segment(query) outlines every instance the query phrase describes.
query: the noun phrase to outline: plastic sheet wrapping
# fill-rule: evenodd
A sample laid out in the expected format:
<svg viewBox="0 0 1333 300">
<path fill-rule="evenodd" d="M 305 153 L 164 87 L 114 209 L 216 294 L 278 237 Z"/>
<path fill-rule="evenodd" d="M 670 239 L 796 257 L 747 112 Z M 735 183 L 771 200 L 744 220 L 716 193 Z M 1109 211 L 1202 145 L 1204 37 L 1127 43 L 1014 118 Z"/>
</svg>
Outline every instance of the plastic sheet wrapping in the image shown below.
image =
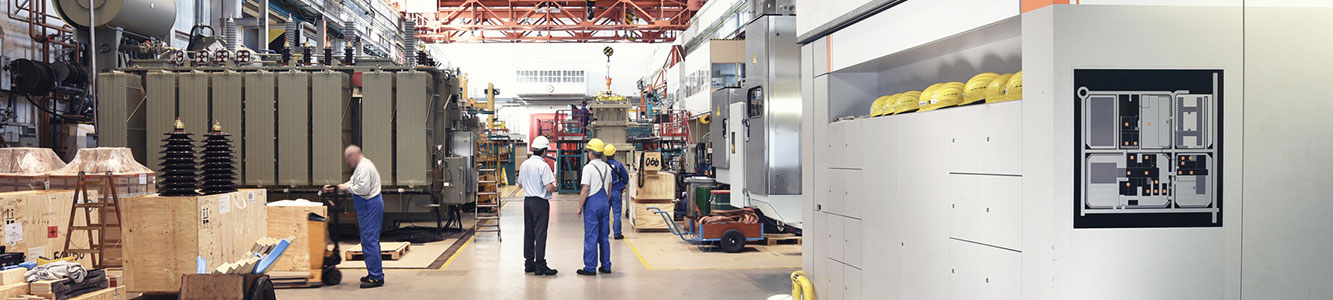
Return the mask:
<svg viewBox="0 0 1333 300">
<path fill-rule="evenodd" d="M 34 176 L 41 175 L 45 175 L 55 170 L 65 167 L 66 165 L 50 148 L 2 148 L 0 151 L 0 174 L 5 175 Z"/>
<path fill-rule="evenodd" d="M 129 148 L 109 147 L 80 149 L 75 157 L 68 165 L 54 171 L 49 175 L 58 176 L 77 176 L 80 171 L 90 175 L 110 172 L 114 175 L 120 175 L 141 174 L 145 173 L 152 174 L 152 170 L 134 160 L 132 152 Z"/>
</svg>

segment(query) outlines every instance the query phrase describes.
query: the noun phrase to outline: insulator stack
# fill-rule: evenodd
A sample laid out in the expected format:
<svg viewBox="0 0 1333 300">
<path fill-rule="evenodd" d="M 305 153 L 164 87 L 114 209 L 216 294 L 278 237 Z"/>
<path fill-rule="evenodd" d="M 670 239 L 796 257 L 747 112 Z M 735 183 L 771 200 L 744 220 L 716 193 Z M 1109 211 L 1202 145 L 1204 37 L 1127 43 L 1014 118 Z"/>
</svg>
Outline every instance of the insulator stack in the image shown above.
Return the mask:
<svg viewBox="0 0 1333 300">
<path fill-rule="evenodd" d="M 177 119 L 173 130 L 166 133 L 167 137 L 163 139 L 164 145 L 161 160 L 161 168 L 163 175 L 159 177 L 158 193 L 163 196 L 197 196 L 198 182 L 198 168 L 194 148 L 194 140 L 190 137 L 191 133 L 184 130 L 184 123 Z"/>
<path fill-rule="evenodd" d="M 202 171 L 203 182 L 202 187 L 203 194 L 207 195 L 231 192 L 236 191 L 236 176 L 235 159 L 229 133 L 223 132 L 219 123 L 215 123 L 210 131 L 205 135 L 202 158 L 203 162 Z"/>
</svg>

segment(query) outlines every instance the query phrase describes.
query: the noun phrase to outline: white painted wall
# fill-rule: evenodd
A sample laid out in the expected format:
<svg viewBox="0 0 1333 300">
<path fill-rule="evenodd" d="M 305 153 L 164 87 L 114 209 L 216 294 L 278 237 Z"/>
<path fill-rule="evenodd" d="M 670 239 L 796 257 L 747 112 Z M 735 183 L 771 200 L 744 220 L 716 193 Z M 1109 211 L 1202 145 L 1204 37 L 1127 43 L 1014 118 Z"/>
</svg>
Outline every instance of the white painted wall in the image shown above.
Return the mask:
<svg viewBox="0 0 1333 300">
<path fill-rule="evenodd" d="M 611 46 L 616 50 L 611 60 L 612 91 L 627 96 L 638 96 L 636 83 L 650 62 L 660 65 L 661 61 L 651 62 L 654 51 L 663 46 L 658 44 L 621 43 L 611 44 L 590 43 L 586 44 L 562 43 L 542 44 L 532 43 L 524 44 L 502 43 L 458 43 L 428 45 L 444 55 L 446 60 L 469 76 L 471 93 L 474 97 L 480 96 L 487 82 L 492 82 L 501 93 L 498 97 L 513 98 L 517 85 L 514 71 L 546 68 L 581 69 L 585 71 L 588 86 L 586 92 L 591 95 L 605 89 L 606 58 L 602 53 L 602 47 Z"/>
<path fill-rule="evenodd" d="M 796 0 L 795 2 L 797 13 L 797 35 L 803 35 L 820 26 L 830 22 L 839 17 L 850 12 L 854 9 L 871 2 L 871 0 Z M 926 2 L 938 2 L 936 1 L 923 1 Z"/>
</svg>

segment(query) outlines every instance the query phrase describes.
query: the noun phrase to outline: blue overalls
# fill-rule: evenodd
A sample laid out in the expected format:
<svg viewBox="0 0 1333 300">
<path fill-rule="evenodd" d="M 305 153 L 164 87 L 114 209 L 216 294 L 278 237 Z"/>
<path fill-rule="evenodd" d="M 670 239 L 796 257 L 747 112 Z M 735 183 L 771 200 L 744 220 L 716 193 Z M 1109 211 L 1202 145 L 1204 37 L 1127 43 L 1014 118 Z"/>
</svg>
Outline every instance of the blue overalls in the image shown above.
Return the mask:
<svg viewBox="0 0 1333 300">
<path fill-rule="evenodd" d="M 585 232 L 583 253 L 585 266 L 584 270 L 590 272 L 597 272 L 597 265 L 599 257 L 603 269 L 609 270 L 611 266 L 610 256 L 609 229 L 607 222 L 609 211 L 609 198 L 607 190 L 603 189 L 589 196 L 585 202 L 584 213 L 584 226 Z"/>
<path fill-rule="evenodd" d="M 369 278 L 380 280 L 384 279 L 384 274 L 382 268 L 382 262 L 380 244 L 380 238 L 383 215 L 383 205 L 382 195 L 376 195 L 370 199 L 365 199 L 357 195 L 353 195 L 360 233 L 360 240 L 363 252 L 364 261 L 367 269 Z"/>
<path fill-rule="evenodd" d="M 613 179 L 611 186 L 610 201 L 610 208 L 612 215 L 612 231 L 616 237 L 622 236 L 622 221 L 623 217 L 622 213 L 623 199 L 623 195 L 628 179 L 627 171 L 622 163 L 613 159 L 608 159 L 608 163 L 612 167 Z"/>
</svg>

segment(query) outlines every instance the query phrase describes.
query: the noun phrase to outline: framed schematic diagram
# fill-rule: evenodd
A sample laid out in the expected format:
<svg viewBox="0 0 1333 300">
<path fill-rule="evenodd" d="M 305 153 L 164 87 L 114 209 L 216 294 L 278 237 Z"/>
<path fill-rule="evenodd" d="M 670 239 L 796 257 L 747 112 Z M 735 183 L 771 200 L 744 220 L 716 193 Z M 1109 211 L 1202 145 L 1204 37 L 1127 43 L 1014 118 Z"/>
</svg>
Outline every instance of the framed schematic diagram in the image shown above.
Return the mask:
<svg viewBox="0 0 1333 300">
<path fill-rule="evenodd" d="M 1194 69 L 1075 69 L 1074 74 L 1075 100 L 1074 228 L 1222 227 L 1222 136 L 1223 71 Z"/>
</svg>

